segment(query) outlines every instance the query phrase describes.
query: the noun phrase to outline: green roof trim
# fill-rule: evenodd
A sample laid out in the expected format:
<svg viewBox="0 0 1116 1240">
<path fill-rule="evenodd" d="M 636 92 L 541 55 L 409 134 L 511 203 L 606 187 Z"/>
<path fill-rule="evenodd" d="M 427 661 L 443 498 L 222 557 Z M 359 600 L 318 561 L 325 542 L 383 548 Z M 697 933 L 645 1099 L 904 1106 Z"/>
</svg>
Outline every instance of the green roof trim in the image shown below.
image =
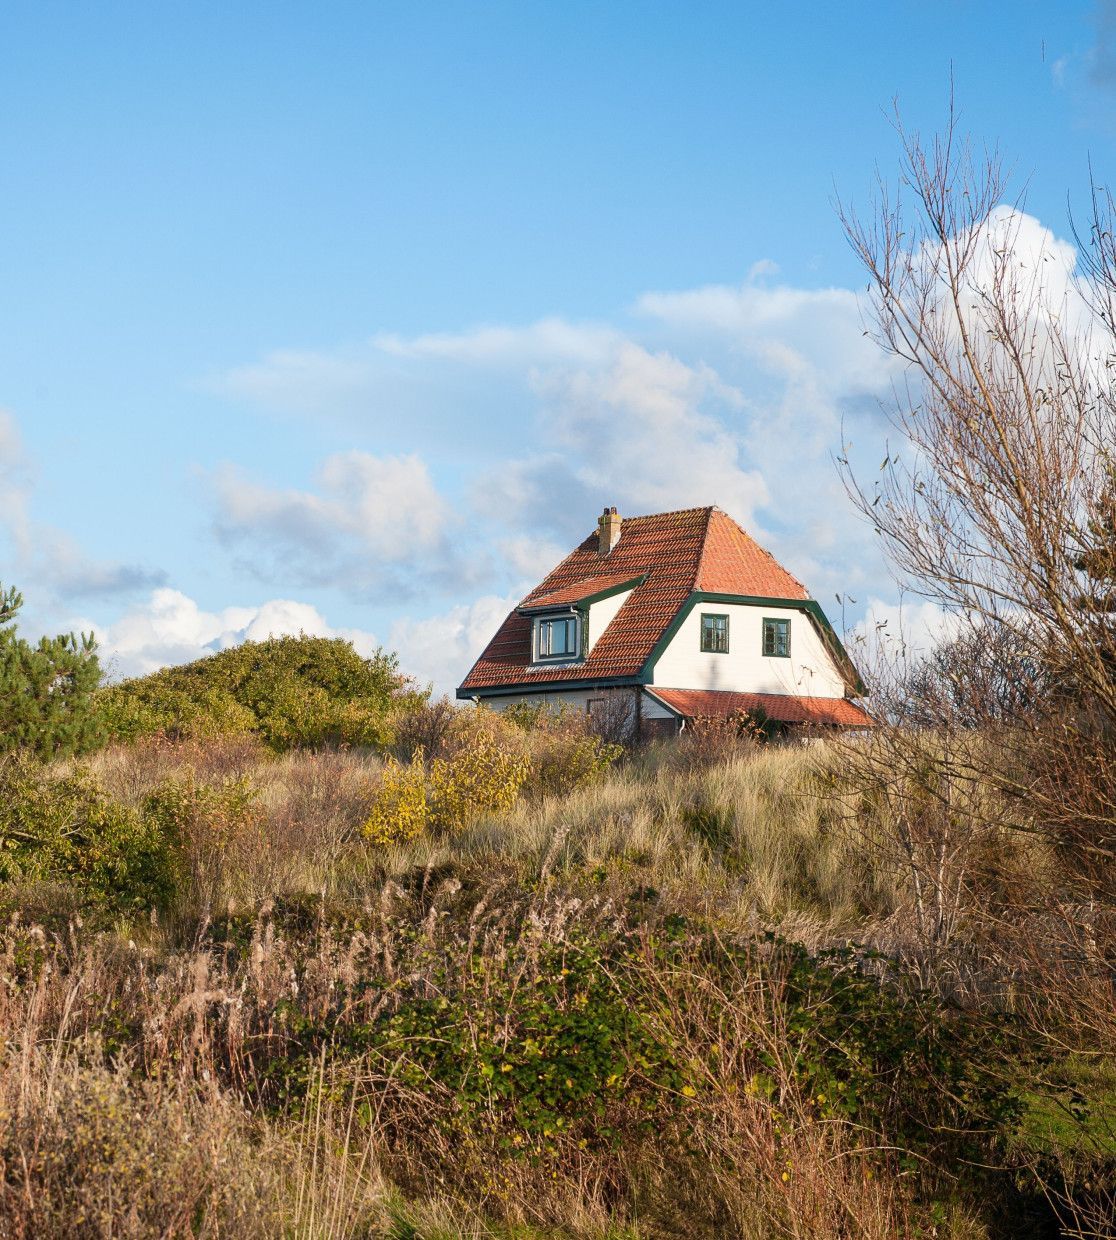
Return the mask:
<svg viewBox="0 0 1116 1240">
<path fill-rule="evenodd" d="M 624 582 L 609 588 L 604 589 L 580 599 L 575 605 L 579 608 L 585 608 L 621 593 L 631 590 L 645 583 L 650 573 L 645 572 Z"/>
<path fill-rule="evenodd" d="M 463 700 L 479 700 L 491 696 L 526 695 L 567 690 L 613 688 L 652 685 L 655 666 L 694 607 L 706 603 L 733 604 L 772 609 L 794 610 L 806 614 L 841 673 L 851 696 L 864 696 L 868 690 L 842 643 L 819 604 L 814 599 L 790 599 L 696 591 L 689 595 L 635 676 L 557 680 L 520 681 L 512 684 L 484 686 L 469 690 L 456 689 L 456 698 Z M 595 602 L 630 588 L 647 579 L 647 573 L 572 604 L 561 605 L 563 609 L 582 610 Z"/>
<path fill-rule="evenodd" d="M 457 688 L 456 697 L 461 700 L 482 700 L 487 697 L 496 696 L 522 695 L 529 696 L 534 693 L 629 687 L 640 687 L 643 683 L 637 676 L 622 677 L 590 678 L 563 680 L 540 680 L 536 682 L 520 682 L 506 685 L 488 686 L 472 689 Z"/>
<path fill-rule="evenodd" d="M 855 696 L 867 695 L 867 688 L 842 643 L 819 604 L 813 599 L 801 600 L 695 591 L 690 594 L 647 658 L 639 674 L 639 681 L 644 684 L 652 684 L 655 666 L 694 607 L 706 603 L 736 604 L 771 609 L 787 609 L 803 612 L 809 617 L 823 644 L 837 665 L 850 692 Z"/>
</svg>

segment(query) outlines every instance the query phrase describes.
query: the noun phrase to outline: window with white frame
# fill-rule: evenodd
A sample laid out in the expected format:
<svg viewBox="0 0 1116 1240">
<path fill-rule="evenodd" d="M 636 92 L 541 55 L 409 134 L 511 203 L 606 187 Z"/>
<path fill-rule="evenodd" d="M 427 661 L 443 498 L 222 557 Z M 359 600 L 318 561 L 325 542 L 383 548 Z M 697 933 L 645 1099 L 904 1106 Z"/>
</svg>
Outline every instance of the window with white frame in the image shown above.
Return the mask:
<svg viewBox="0 0 1116 1240">
<path fill-rule="evenodd" d="M 535 623 L 535 656 L 537 661 L 562 660 L 572 660 L 578 657 L 580 641 L 580 618 L 575 614 L 568 613 L 559 616 L 541 617 Z"/>
</svg>

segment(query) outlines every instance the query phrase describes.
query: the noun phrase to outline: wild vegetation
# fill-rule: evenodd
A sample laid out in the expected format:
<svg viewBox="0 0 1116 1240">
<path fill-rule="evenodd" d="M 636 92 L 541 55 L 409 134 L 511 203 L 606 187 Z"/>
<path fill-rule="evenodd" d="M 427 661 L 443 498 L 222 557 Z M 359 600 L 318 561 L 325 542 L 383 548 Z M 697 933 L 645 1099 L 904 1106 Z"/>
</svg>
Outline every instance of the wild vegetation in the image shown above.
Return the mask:
<svg viewBox="0 0 1116 1240">
<path fill-rule="evenodd" d="M 907 363 L 913 400 L 894 411 L 913 465 L 886 462 L 880 490 L 848 482 L 900 573 L 951 612 L 959 635 L 922 659 L 875 667 L 873 735 L 764 741 L 747 719 L 693 727 L 676 743 L 625 751 L 579 716 L 526 709 L 501 716 L 427 700 L 384 654 L 363 661 L 344 643 L 282 638 L 99 690 L 92 644 L 63 638 L 32 648 L 13 633 L 14 595 L 0 606 L 0 685 L 5 723 L 0 798 L 0 1237 L 293 1236 L 666 1238 L 707 1236 L 985 1240 L 1116 1235 L 1116 537 L 1111 379 L 1113 260 L 1111 205 L 1097 195 L 1088 335 L 1001 246 L 998 168 L 979 169 L 952 133 L 931 147 L 905 145 L 916 228 L 886 199 L 874 225 L 848 224 L 872 281 L 881 344 Z"/>
<path fill-rule="evenodd" d="M 504 717 L 429 701 L 400 685 L 384 699 L 375 746 L 277 746 L 256 727 L 180 729 L 106 744 L 82 757 L 9 756 L 0 770 L 1 898 L 6 925 L 0 969 L 0 1236 L 1024 1236 L 1102 1234 L 1116 1181 L 1109 907 L 1094 903 L 1092 945 L 1066 939 L 1067 860 L 1050 840 L 1011 828 L 970 830 L 948 851 L 947 880 L 928 890 L 922 844 L 970 809 L 971 787 L 945 794 L 934 741 L 900 797 L 892 773 L 871 777 L 886 743 L 775 745 L 733 725 L 699 728 L 679 743 L 625 754 L 574 718 L 535 711 Z M 129 692 L 159 712 L 183 690 L 158 676 L 105 694 L 118 719 Z M 240 653 L 262 677 L 269 657 L 289 668 L 291 646 L 273 642 Z M 210 703 L 204 663 L 188 670 L 199 700 Z"/>
</svg>

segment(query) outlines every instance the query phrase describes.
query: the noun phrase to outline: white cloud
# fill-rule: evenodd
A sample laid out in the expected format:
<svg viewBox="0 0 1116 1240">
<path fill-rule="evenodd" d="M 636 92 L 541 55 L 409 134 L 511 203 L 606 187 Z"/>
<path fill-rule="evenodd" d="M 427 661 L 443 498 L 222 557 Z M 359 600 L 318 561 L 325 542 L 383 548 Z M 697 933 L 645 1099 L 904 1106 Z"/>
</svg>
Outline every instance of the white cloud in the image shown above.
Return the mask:
<svg viewBox="0 0 1116 1240">
<path fill-rule="evenodd" d="M 739 286 L 715 285 L 678 292 L 649 292 L 638 299 L 634 310 L 672 334 L 730 350 L 757 363 L 762 371 L 776 378 L 797 380 L 808 370 L 827 397 L 884 392 L 893 371 L 874 344 L 864 336 L 862 306 L 854 291 L 840 288 L 809 290 L 780 285 L 760 286 L 749 283 Z"/>
<path fill-rule="evenodd" d="M 18 576 L 20 586 L 26 592 L 44 592 L 64 601 L 87 597 L 107 597 L 151 588 L 166 580 L 163 571 L 142 566 L 102 561 L 90 557 L 69 534 L 32 518 L 33 468 L 24 450 L 16 419 L 8 412 L 0 409 L 0 537 L 5 538 L 11 547 L 7 570 Z"/>
<path fill-rule="evenodd" d="M 452 693 L 521 596 L 517 594 L 508 596 L 486 595 L 466 604 L 459 605 L 442 614 L 419 620 L 399 620 L 392 626 L 388 645 L 400 655 L 400 669 L 413 676 L 422 684 L 432 683 L 435 694 Z"/>
<path fill-rule="evenodd" d="M 334 350 L 326 351 L 284 349 L 273 351 L 257 362 L 242 366 L 210 379 L 204 386 L 221 393 L 260 403 L 272 408 L 289 409 L 301 412 L 327 412 L 359 402 L 367 393 L 370 377 L 369 361 L 365 351 Z"/>
<path fill-rule="evenodd" d="M 314 585 L 341 585 L 360 595 L 407 579 L 414 590 L 433 579 L 453 580 L 459 570 L 448 536 L 454 515 L 435 487 L 424 462 L 418 456 L 378 457 L 359 450 L 330 455 L 315 473 L 316 490 L 279 489 L 254 481 L 230 465 L 217 472 L 213 480 L 216 503 L 215 530 L 226 545 L 246 547 L 252 556 L 245 564 L 257 577 Z"/>
<path fill-rule="evenodd" d="M 373 349 L 395 356 L 409 358 L 435 358 L 477 365 L 514 365 L 522 367 L 543 364 L 569 363 L 581 365 L 605 363 L 623 338 L 618 329 L 604 325 L 570 323 L 559 318 L 548 318 L 523 327 L 500 325 L 485 326 L 458 333 L 433 333 L 409 338 L 391 334 L 376 336 L 372 342 Z"/>
<path fill-rule="evenodd" d="M 862 478 L 877 470 L 888 429 L 880 409 L 903 369 L 865 336 L 865 306 L 852 288 L 791 288 L 770 259 L 755 263 L 743 283 L 647 293 L 612 324 L 552 319 L 408 336 L 385 333 L 337 350 L 276 352 L 223 378 L 223 390 L 273 407 L 336 416 L 359 443 L 369 435 L 383 456 L 346 453 L 324 466 L 312 488 L 283 491 L 231 471 L 218 480 L 219 530 L 249 556 L 248 567 L 278 582 L 338 586 L 364 598 L 420 584 L 455 594 L 461 605 L 433 620 L 398 621 L 391 639 L 433 669 L 426 645 L 449 651 L 433 678 L 448 685 L 465 671 L 470 597 L 517 597 L 585 536 L 605 503 L 629 514 L 716 503 L 740 520 L 823 600 L 838 594 L 874 599 L 869 624 L 882 620 L 890 586 L 876 538 L 846 497 L 833 458 L 847 451 Z M 1081 324 L 1074 250 L 1031 217 L 1003 208 L 992 217 L 984 258 L 1009 245 L 1024 280 L 1036 280 L 1051 306 L 1061 307 L 1074 331 Z M 939 617 L 908 605 L 902 625 L 908 635 L 931 631 Z M 422 461 L 434 464 L 445 499 L 436 495 Z M 422 458 L 409 457 L 422 439 Z"/>
<path fill-rule="evenodd" d="M 189 662 L 248 640 L 257 641 L 273 636 L 306 634 L 321 637 L 345 637 L 363 654 L 368 655 L 379 645 L 372 634 L 361 630 L 338 628 L 329 625 L 316 608 L 307 603 L 284 599 L 271 600 L 254 607 L 232 606 L 213 612 L 205 611 L 190 597 L 178 590 L 163 588 L 154 590 L 146 602 L 125 612 L 118 620 L 104 627 L 80 618 L 68 626 L 79 631 L 93 631 L 97 637 L 104 666 L 113 678 L 146 674 L 163 666 Z"/>
<path fill-rule="evenodd" d="M 375 634 L 363 629 L 333 625 L 311 603 L 276 598 L 255 606 L 232 606 L 208 612 L 182 591 L 162 587 L 110 624 L 101 626 L 85 618 L 75 618 L 64 627 L 97 635 L 103 666 L 113 679 L 147 674 L 161 667 L 190 662 L 246 641 L 261 641 L 271 636 L 302 635 L 349 640 L 361 655 L 370 656 L 381 644 Z M 422 685 L 432 684 L 436 694 L 451 694 L 519 597 L 489 596 L 456 606 L 442 614 L 418 620 L 402 619 L 394 623 L 386 646 L 400 655 L 400 670 Z"/>
<path fill-rule="evenodd" d="M 0 408 L 0 531 L 7 535 L 18 555 L 26 556 L 31 548 L 30 524 L 28 512 L 29 483 L 27 477 L 27 464 L 18 428 L 14 416 Z"/>
<path fill-rule="evenodd" d="M 868 602 L 864 616 L 847 634 L 847 645 L 852 656 L 870 682 L 873 668 L 909 664 L 926 655 L 937 646 L 958 636 L 962 628 L 962 618 L 929 600 L 916 602 L 903 598 L 897 603 L 873 597 Z"/>
<path fill-rule="evenodd" d="M 778 275 L 781 267 L 774 261 L 766 258 L 755 261 L 748 270 L 747 283 L 755 282 Z"/>
<path fill-rule="evenodd" d="M 491 400 L 494 375 L 515 376 L 521 384 L 536 366 L 601 364 L 623 336 L 616 327 L 551 318 L 523 326 L 487 325 L 456 332 L 429 333 L 410 336 L 384 332 L 360 343 L 326 350 L 278 349 L 253 362 L 210 377 L 202 386 L 217 393 L 280 410 L 363 423 L 372 422 L 387 430 L 408 414 L 433 412 L 443 403 L 460 415 L 463 396 L 469 394 L 480 409 Z M 486 424 L 477 421 L 470 429 L 474 434 Z M 411 420 L 412 435 L 419 430 Z"/>
<path fill-rule="evenodd" d="M 27 557 L 29 574 L 37 586 L 45 586 L 61 599 L 74 600 L 89 597 L 107 597 L 150 589 L 166 582 L 166 572 L 136 564 L 132 565 L 94 560 L 86 555 L 74 540 L 61 531 L 37 523 L 33 528 L 33 549 Z"/>
<path fill-rule="evenodd" d="M 969 310 L 978 316 L 982 306 L 982 294 L 993 286 L 999 274 L 1006 270 L 1010 281 L 1007 287 L 1017 295 L 1017 307 L 1025 319 L 1049 316 L 1064 316 L 1066 326 L 1079 335 L 1087 335 L 1094 317 L 1082 295 L 1083 285 L 1076 272 L 1077 251 L 1073 244 L 1059 238 L 1035 217 L 1006 205 L 995 207 L 979 231 L 974 259 L 969 268 L 966 289 L 973 298 Z"/>
<path fill-rule="evenodd" d="M 497 559 L 515 579 L 522 579 L 530 585 L 536 584 L 567 555 L 572 548 L 546 538 L 523 534 L 500 539 L 496 543 Z"/>
<path fill-rule="evenodd" d="M 631 511 L 651 512 L 718 502 L 748 523 L 768 497 L 765 481 L 757 471 L 746 467 L 740 441 L 725 424 L 724 416 L 742 408 L 742 395 L 706 366 L 690 366 L 667 352 L 653 353 L 633 343 L 624 343 L 604 370 L 554 373 L 538 383 L 543 406 L 539 421 L 550 433 L 551 443 L 562 450 L 582 491 Z M 592 517 L 599 503 L 579 514 L 581 525 Z"/>
<path fill-rule="evenodd" d="M 804 290 L 751 283 L 647 295 L 637 302 L 635 323 L 625 327 L 550 320 L 409 337 L 382 334 L 357 350 L 276 354 L 226 377 L 227 390 L 280 407 L 354 414 L 374 422 L 378 439 L 404 426 L 455 461 L 475 514 L 453 534 L 493 553 L 469 556 L 473 580 L 458 569 L 436 574 L 449 589 L 508 588 L 516 578 L 542 572 L 586 534 L 599 507 L 612 503 L 631 513 L 717 503 L 752 529 L 798 572 L 824 586 L 848 584 L 838 555 L 871 576 L 879 567 L 875 551 L 850 509 L 832 466 L 844 418 L 878 420 L 874 402 L 890 381 L 891 368 L 864 336 L 856 295 L 845 289 Z M 344 525 L 321 482 L 314 492 L 261 493 L 234 475 L 241 497 L 226 492 L 218 524 L 228 541 L 241 540 L 242 528 L 265 528 L 284 556 L 263 557 L 262 572 L 278 583 L 280 567 L 299 585 L 343 581 L 367 592 L 368 571 L 339 573 L 329 532 Z M 778 269 L 767 259 L 755 266 L 748 280 L 768 280 Z M 245 566 L 261 573 L 259 555 Z"/>
</svg>

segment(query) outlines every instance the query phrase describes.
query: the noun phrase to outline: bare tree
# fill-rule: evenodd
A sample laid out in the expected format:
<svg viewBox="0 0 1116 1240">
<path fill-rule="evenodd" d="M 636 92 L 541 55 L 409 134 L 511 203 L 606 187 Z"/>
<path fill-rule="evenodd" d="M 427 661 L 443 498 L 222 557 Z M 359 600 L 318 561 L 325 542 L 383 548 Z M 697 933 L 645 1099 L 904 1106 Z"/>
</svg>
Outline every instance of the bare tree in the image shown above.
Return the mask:
<svg viewBox="0 0 1116 1240">
<path fill-rule="evenodd" d="M 1111 883 L 1116 849 L 1116 616 L 1116 483 L 1116 250 L 1113 199 L 1095 191 L 1087 261 L 1075 268 L 1074 253 L 1022 212 L 1020 199 L 1006 206 L 1007 184 L 998 154 L 978 151 L 960 135 L 952 109 L 946 131 L 927 144 L 899 124 L 903 172 L 894 191 L 880 182 L 874 212 L 866 219 L 844 208 L 840 218 L 868 276 L 870 335 L 904 367 L 888 411 L 901 448 L 888 452 L 878 478 L 867 484 L 842 457 L 840 464 L 852 501 L 874 525 L 890 564 L 906 588 L 939 604 L 967 625 L 967 644 L 923 668 L 923 706 L 964 708 L 938 724 L 996 728 L 996 746 L 945 745 L 971 773 L 1012 799 L 1014 825 L 1055 835 L 1076 849 L 1092 879 Z M 1011 700 L 1014 729 L 1005 729 L 1004 692 Z"/>
<path fill-rule="evenodd" d="M 1013 630 L 1021 642 L 1061 667 L 1116 720 L 1115 628 L 1080 606 L 1085 559 L 1110 516 L 1116 431 L 1112 374 L 1116 361 L 1116 259 L 1110 197 L 1095 193 L 1092 235 L 1099 240 L 1083 275 L 1072 270 L 1072 254 L 1022 214 L 1020 201 L 1004 207 L 1007 183 L 997 153 L 978 153 L 959 135 L 953 111 L 945 133 L 928 144 L 899 127 L 903 156 L 902 176 L 895 192 L 881 184 L 874 213 L 868 220 L 842 209 L 844 229 L 869 278 L 870 335 L 906 367 L 889 412 L 903 448 L 887 457 L 878 481 L 868 486 L 841 460 L 851 497 L 878 532 L 890 563 L 909 588 L 953 611 Z"/>
<path fill-rule="evenodd" d="M 1094 189 L 1088 229 L 1074 231 L 1081 253 L 1056 240 L 1009 199 L 999 154 L 977 150 L 960 134 L 952 107 L 945 131 L 927 143 L 898 124 L 903 165 L 896 189 L 881 184 L 869 217 L 842 209 L 845 231 L 868 276 L 869 333 L 902 368 L 888 411 L 899 449 L 888 449 L 878 479 L 856 475 L 846 455 L 839 461 L 852 501 L 876 529 L 889 562 L 906 589 L 937 603 L 955 618 L 956 637 L 913 664 L 896 657 L 882 668 L 882 726 L 870 742 L 845 745 L 844 785 L 852 794 L 850 819 L 906 879 L 915 941 L 911 962 L 928 983 L 966 993 L 972 1003 L 1010 1001 L 1052 1053 L 1109 1056 L 1116 1017 L 1116 499 L 1116 205 L 1108 191 Z M 1035 1169 L 1073 1235 L 1111 1234 L 1116 1227 L 1116 1191 L 1084 1191 Z"/>
<path fill-rule="evenodd" d="M 897 660 L 897 674 L 873 686 L 873 707 L 876 717 L 915 727 L 939 729 L 946 727 L 976 729 L 981 727 L 1011 725 L 1034 718 L 1057 691 L 1047 668 L 1013 628 L 979 621 L 963 625 L 956 635 L 919 654 L 912 660 Z"/>
</svg>

